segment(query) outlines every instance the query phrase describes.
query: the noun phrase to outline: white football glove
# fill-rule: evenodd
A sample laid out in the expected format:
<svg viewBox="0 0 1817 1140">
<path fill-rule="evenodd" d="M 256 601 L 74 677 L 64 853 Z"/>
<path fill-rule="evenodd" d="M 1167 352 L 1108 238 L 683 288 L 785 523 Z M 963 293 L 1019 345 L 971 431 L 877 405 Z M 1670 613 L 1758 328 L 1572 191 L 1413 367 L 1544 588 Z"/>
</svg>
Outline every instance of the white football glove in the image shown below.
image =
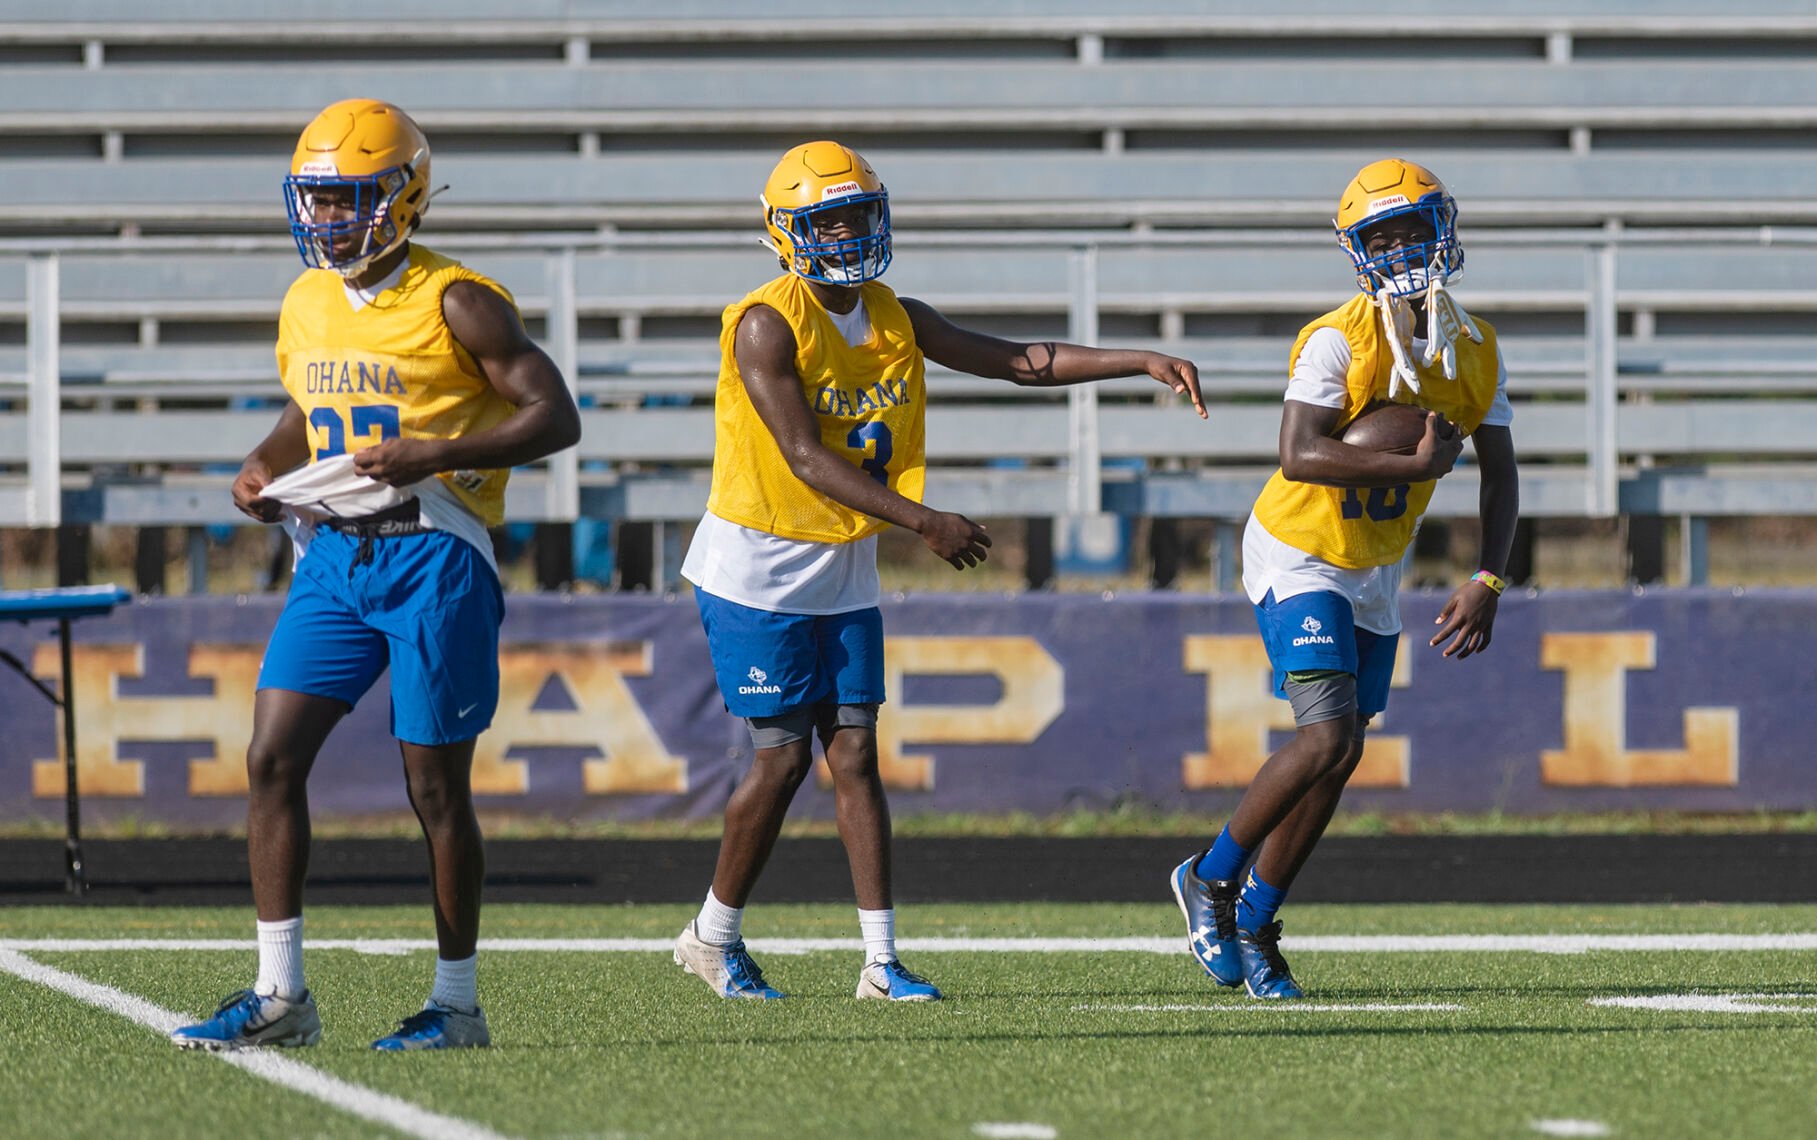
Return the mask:
<svg viewBox="0 0 1817 1140">
<path fill-rule="evenodd" d="M 1436 361 L 1441 363 L 1444 375 L 1449 380 L 1455 380 L 1457 367 L 1455 343 L 1460 332 L 1475 343 L 1482 343 L 1483 336 L 1469 316 L 1445 288 L 1442 282 L 1435 279 L 1428 288 L 1425 300 L 1428 328 L 1428 339 L 1422 362 L 1429 367 Z"/>
<path fill-rule="evenodd" d="M 1389 345 L 1393 359 L 1390 376 L 1389 399 L 1395 399 L 1403 383 L 1416 394 L 1420 391 L 1417 372 L 1409 358 L 1414 322 L 1414 316 L 1411 306 L 1405 299 L 1395 295 L 1390 285 L 1385 284 L 1374 298 L 1382 318 L 1384 333 Z"/>
</svg>

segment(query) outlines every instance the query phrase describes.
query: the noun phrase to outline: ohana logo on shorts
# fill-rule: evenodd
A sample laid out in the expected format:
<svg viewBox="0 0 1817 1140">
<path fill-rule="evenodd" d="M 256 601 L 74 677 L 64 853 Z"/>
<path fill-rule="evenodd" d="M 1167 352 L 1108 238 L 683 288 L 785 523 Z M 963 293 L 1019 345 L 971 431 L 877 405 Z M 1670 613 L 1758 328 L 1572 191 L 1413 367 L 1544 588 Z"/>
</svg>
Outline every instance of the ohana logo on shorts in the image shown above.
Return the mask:
<svg viewBox="0 0 1817 1140">
<path fill-rule="evenodd" d="M 768 677 L 766 672 L 754 665 L 747 673 L 747 677 L 753 684 L 739 687 L 738 691 L 740 695 L 780 695 L 783 689 L 779 686 L 766 684 Z"/>
<path fill-rule="evenodd" d="M 1330 635 L 1321 635 L 1323 624 L 1311 615 L 1307 615 L 1301 624 L 1301 628 L 1306 632 L 1306 636 L 1297 637 L 1292 640 L 1291 644 L 1294 648 L 1309 645 L 1336 645 L 1335 638 Z"/>
</svg>

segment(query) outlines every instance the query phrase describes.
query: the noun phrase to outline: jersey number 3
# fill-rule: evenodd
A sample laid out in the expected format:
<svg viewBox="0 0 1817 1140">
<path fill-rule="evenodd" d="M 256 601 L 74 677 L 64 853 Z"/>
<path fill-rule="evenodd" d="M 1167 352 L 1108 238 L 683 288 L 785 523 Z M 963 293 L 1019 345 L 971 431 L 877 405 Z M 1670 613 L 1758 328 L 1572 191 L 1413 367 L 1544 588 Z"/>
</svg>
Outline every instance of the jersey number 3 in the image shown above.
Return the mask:
<svg viewBox="0 0 1817 1140">
<path fill-rule="evenodd" d="M 398 406 L 393 405 L 362 405 L 350 410 L 351 433 L 355 438 L 377 432 L 380 442 L 398 438 L 400 434 L 400 419 Z M 329 407 L 317 407 L 310 413 L 309 422 L 323 434 L 326 443 L 314 453 L 317 461 L 342 454 L 346 451 L 346 431 L 339 411 Z"/>
<path fill-rule="evenodd" d="M 879 421 L 870 421 L 856 427 L 848 434 L 846 446 L 862 453 L 868 452 L 860 462 L 860 466 L 878 482 L 887 486 L 888 478 L 887 465 L 893 454 L 892 435 L 887 425 Z"/>
</svg>

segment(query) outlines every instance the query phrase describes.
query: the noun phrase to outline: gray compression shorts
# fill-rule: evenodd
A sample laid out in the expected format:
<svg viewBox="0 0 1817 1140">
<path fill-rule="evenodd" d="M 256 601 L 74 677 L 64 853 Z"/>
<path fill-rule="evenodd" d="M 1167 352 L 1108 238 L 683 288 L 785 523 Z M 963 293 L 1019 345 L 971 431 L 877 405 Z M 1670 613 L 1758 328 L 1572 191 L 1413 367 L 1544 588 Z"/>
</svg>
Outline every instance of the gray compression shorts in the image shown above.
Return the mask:
<svg viewBox="0 0 1817 1140">
<path fill-rule="evenodd" d="M 1284 688 L 1293 709 L 1295 724 L 1302 727 L 1331 720 L 1355 716 L 1358 711 L 1357 679 L 1354 674 L 1338 672 L 1288 673 Z"/>
<path fill-rule="evenodd" d="M 875 704 L 838 704 L 825 702 L 772 717 L 745 718 L 754 749 L 774 748 L 805 739 L 816 729 L 824 746 L 838 728 L 850 727 L 874 729 L 877 723 L 879 706 Z"/>
</svg>

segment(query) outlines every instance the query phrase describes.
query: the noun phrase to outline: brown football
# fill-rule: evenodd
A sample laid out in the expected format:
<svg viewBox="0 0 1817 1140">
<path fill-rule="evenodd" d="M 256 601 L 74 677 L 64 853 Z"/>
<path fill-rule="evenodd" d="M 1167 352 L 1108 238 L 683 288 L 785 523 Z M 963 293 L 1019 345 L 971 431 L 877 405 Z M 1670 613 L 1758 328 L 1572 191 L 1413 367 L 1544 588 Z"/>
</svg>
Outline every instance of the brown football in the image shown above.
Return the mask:
<svg viewBox="0 0 1817 1140">
<path fill-rule="evenodd" d="M 1423 436 L 1427 410 L 1414 405 L 1379 401 L 1368 406 L 1344 428 L 1340 436 L 1342 442 L 1368 451 L 1398 454 L 1412 454 Z M 1440 435 L 1456 430 L 1440 416 Z"/>
</svg>

